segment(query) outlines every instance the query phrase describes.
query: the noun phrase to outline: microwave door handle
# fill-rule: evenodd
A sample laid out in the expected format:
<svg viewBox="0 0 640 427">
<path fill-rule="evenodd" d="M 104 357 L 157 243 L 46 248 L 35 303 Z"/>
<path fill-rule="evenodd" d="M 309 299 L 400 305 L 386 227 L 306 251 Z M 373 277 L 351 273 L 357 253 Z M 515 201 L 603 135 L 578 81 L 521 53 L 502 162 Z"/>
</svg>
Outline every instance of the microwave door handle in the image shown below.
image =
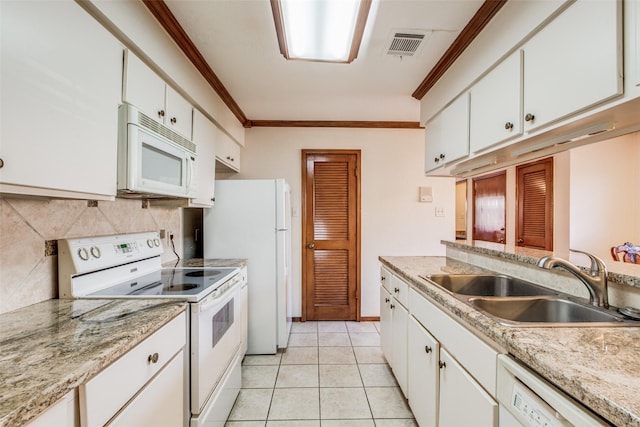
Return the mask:
<svg viewBox="0 0 640 427">
<path fill-rule="evenodd" d="M 187 189 L 190 188 L 193 181 L 194 167 L 193 169 L 192 163 L 196 160 L 192 157 L 187 155 L 187 174 L 188 178 L 187 183 Z"/>
</svg>

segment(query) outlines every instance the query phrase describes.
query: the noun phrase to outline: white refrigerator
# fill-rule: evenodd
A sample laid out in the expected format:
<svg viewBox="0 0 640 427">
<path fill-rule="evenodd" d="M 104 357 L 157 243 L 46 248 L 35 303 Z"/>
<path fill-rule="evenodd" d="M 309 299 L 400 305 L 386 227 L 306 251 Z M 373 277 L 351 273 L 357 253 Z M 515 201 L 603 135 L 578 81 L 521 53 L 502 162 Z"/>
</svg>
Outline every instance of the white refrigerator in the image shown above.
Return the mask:
<svg viewBox="0 0 640 427">
<path fill-rule="evenodd" d="M 291 327 L 291 315 L 292 311 L 290 267 L 291 263 L 291 241 L 290 234 L 291 214 L 289 185 L 282 179 L 264 180 L 216 180 L 215 203 L 212 208 L 203 210 L 203 258 L 248 259 L 248 345 L 247 354 L 275 354 L 278 348 L 286 348 Z"/>
</svg>

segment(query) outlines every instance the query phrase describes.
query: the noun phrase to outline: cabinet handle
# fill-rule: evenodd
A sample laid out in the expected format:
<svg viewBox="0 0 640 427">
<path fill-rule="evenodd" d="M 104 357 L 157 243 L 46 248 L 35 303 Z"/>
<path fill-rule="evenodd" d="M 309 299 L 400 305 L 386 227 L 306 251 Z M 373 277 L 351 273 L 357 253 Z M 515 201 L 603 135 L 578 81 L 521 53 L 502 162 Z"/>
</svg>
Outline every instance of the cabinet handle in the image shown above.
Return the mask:
<svg viewBox="0 0 640 427">
<path fill-rule="evenodd" d="M 175 125 L 177 123 L 177 119 L 176 117 L 172 117 L 170 120 L 171 124 Z"/>
<path fill-rule="evenodd" d="M 505 129 L 511 131 L 513 129 L 514 125 L 514 124 L 510 122 L 506 122 L 505 127 Z"/>
<path fill-rule="evenodd" d="M 385 298 L 385 303 L 389 303 L 390 301 L 390 299 L 389 298 Z"/>
<path fill-rule="evenodd" d="M 446 367 L 446 363 L 443 361 L 439 361 L 439 368 L 442 369 Z"/>
<path fill-rule="evenodd" d="M 535 118 L 535 116 L 533 114 L 529 113 L 525 115 L 525 121 L 530 122 L 534 120 Z"/>
<path fill-rule="evenodd" d="M 0 158 L 0 167 L 1 169 L 4 165 L 4 163 L 3 159 Z"/>
<path fill-rule="evenodd" d="M 399 288 L 394 288 L 394 292 L 397 293 L 399 293 L 400 289 L 399 291 Z"/>
<path fill-rule="evenodd" d="M 153 364 L 157 363 L 159 358 L 159 354 L 157 352 L 150 355 L 148 357 L 148 362 L 149 364 L 153 363 Z"/>
<path fill-rule="evenodd" d="M 390 309 L 394 309 L 395 307 L 395 305 L 391 304 L 390 307 Z"/>
<path fill-rule="evenodd" d="M 158 112 L 158 116 L 161 118 L 163 118 L 165 115 L 165 111 L 163 110 L 159 110 Z"/>
<path fill-rule="evenodd" d="M 425 351 L 426 353 L 430 353 L 432 352 L 432 348 L 429 346 L 425 346 Z"/>
</svg>

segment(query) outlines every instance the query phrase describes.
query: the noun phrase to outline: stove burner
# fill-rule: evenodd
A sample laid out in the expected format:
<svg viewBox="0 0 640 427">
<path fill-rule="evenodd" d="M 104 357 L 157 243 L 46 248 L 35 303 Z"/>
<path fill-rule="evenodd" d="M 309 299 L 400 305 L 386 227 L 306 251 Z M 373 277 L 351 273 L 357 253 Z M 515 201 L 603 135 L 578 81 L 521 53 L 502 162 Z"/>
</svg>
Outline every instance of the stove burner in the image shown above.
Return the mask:
<svg viewBox="0 0 640 427">
<path fill-rule="evenodd" d="M 165 287 L 164 290 L 166 292 L 181 292 L 190 290 L 198 287 L 198 285 L 196 284 L 192 284 L 186 283 L 188 284 L 176 284 Z"/>
<path fill-rule="evenodd" d="M 204 270 L 199 270 L 190 272 L 185 274 L 186 276 L 193 277 L 202 277 L 218 275 L 222 272 L 218 270 L 214 270 L 206 269 Z"/>
</svg>

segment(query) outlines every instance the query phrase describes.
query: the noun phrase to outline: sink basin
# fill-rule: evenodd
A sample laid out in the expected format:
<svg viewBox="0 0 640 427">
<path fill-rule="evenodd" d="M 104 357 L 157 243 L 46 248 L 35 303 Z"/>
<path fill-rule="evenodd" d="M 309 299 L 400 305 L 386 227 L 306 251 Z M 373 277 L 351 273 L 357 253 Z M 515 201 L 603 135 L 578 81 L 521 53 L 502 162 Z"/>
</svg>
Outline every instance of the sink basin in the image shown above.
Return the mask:
<svg viewBox="0 0 640 427">
<path fill-rule="evenodd" d="M 441 287 L 453 293 L 471 296 L 528 296 L 551 295 L 557 295 L 557 292 L 534 284 L 523 280 L 501 275 L 443 275 L 431 275 L 424 278 L 435 283 Z"/>
<path fill-rule="evenodd" d="M 600 326 L 640 326 L 640 322 L 636 322 L 624 319 L 615 313 L 562 298 L 542 297 L 530 298 L 470 298 L 468 301 L 471 305 L 495 318 L 499 322 L 506 325 L 529 326 Z"/>
</svg>

